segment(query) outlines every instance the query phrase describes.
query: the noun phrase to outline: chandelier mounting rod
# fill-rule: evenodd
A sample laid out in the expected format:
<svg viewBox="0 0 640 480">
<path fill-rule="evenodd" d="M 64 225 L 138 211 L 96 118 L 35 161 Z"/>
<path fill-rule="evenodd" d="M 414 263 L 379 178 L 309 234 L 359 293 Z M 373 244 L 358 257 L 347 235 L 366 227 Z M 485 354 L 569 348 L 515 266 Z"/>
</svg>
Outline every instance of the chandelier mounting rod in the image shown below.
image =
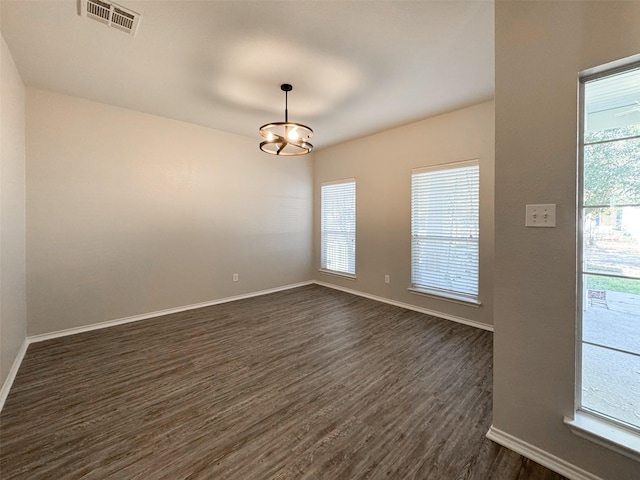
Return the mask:
<svg viewBox="0 0 640 480">
<path fill-rule="evenodd" d="M 281 86 L 281 90 L 285 92 L 285 123 L 288 123 L 288 92 L 292 91 L 292 85 L 288 84 L 282 84 Z"/>
</svg>

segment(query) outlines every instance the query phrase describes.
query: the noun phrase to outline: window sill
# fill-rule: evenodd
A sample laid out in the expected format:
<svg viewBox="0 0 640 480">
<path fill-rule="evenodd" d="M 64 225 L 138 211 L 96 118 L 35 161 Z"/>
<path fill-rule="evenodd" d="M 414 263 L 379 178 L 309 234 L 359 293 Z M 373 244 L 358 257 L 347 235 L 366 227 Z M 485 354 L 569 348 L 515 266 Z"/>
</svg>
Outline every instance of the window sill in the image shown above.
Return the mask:
<svg viewBox="0 0 640 480">
<path fill-rule="evenodd" d="M 357 279 L 356 275 L 354 275 L 347 273 L 330 270 L 321 268 L 321 269 L 317 270 L 321 273 L 339 277 L 355 281 Z"/>
<path fill-rule="evenodd" d="M 409 293 L 425 296 L 455 303 L 462 304 L 467 306 L 478 307 L 483 306 L 479 299 L 442 291 L 436 290 L 419 289 L 413 288 L 408 288 Z"/>
<path fill-rule="evenodd" d="M 582 411 L 576 411 L 573 419 L 565 417 L 564 422 L 571 430 L 573 434 L 598 444 L 636 461 L 640 461 L 640 435 L 630 430 L 601 418 L 595 415 Z"/>
</svg>

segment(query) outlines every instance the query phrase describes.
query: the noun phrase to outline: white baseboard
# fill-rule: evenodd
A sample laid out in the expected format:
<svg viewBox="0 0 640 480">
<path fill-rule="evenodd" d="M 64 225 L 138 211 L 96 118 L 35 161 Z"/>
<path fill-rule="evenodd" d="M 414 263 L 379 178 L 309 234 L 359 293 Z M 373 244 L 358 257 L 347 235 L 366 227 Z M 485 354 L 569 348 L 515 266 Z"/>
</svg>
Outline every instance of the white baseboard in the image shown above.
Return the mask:
<svg viewBox="0 0 640 480">
<path fill-rule="evenodd" d="M 307 281 L 250 293 L 194 304 L 177 307 L 108 321 L 41 334 L 30 336 L 27 339 L 29 343 L 34 343 L 90 331 L 153 318 L 166 315 L 209 306 L 260 296 L 312 284 L 312 281 Z"/>
<path fill-rule="evenodd" d="M 25 339 L 22 344 L 15 358 L 11 368 L 0 390 L 0 410 L 1 412 L 9 393 L 12 386 L 20 366 L 27 350 L 29 343 L 28 339 Z"/>
<path fill-rule="evenodd" d="M 576 466 L 518 438 L 491 426 L 486 436 L 487 438 L 552 470 L 572 480 L 602 480 L 601 478 Z"/>
<path fill-rule="evenodd" d="M 490 325 L 437 311 L 428 309 L 378 296 L 366 293 L 336 285 L 319 281 L 314 281 L 315 284 L 326 287 L 331 288 L 384 303 L 392 305 L 445 319 L 477 328 L 493 332 L 494 328 Z"/>
</svg>

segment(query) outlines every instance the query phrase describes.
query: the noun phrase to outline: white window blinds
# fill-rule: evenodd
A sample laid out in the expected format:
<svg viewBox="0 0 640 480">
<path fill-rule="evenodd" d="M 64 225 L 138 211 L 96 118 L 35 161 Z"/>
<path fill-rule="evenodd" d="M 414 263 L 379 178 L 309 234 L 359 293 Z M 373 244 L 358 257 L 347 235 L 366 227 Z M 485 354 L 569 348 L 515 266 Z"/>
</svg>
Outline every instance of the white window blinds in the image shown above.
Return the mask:
<svg viewBox="0 0 640 480">
<path fill-rule="evenodd" d="M 356 187 L 355 180 L 350 180 L 323 184 L 321 188 L 321 268 L 351 275 L 355 275 L 355 243 L 356 221 Z"/>
<path fill-rule="evenodd" d="M 468 161 L 413 170 L 412 175 L 411 206 L 412 234 L 412 288 L 421 291 L 455 297 L 459 296 L 477 299 L 478 292 L 479 228 L 479 166 L 477 160 Z"/>
</svg>

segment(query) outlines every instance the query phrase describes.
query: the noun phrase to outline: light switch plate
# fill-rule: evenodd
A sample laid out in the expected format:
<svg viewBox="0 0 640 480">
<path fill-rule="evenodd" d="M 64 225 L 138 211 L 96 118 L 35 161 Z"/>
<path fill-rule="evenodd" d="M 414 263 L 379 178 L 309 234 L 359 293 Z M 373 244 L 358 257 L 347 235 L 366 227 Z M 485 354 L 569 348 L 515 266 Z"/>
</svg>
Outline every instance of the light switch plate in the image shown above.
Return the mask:
<svg viewBox="0 0 640 480">
<path fill-rule="evenodd" d="M 526 212 L 525 227 L 556 227 L 556 204 L 533 204 L 531 205 L 526 205 Z"/>
</svg>

